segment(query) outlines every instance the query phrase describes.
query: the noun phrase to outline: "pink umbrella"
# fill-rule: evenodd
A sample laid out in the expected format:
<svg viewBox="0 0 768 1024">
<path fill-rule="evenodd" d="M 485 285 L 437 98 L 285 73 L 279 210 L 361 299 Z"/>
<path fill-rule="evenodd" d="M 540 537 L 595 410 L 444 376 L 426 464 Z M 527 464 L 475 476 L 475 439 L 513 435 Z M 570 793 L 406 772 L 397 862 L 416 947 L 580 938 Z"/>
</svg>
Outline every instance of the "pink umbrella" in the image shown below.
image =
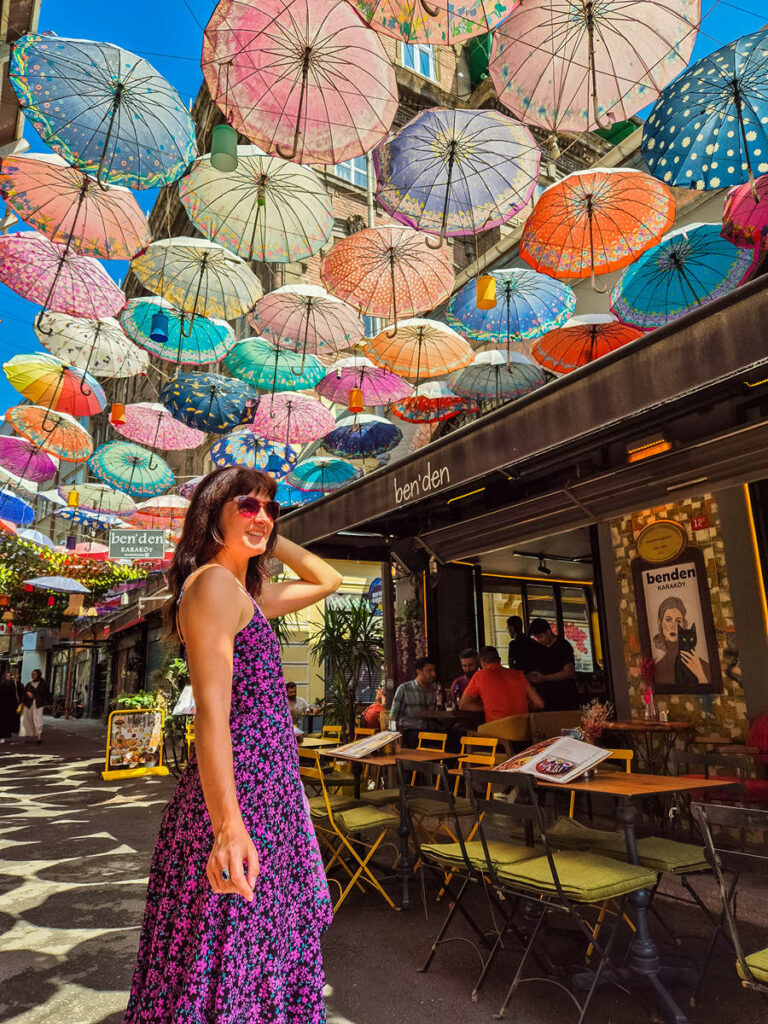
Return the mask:
<svg viewBox="0 0 768 1024">
<path fill-rule="evenodd" d="M 43 451 L 36 445 L 23 438 L 11 436 L 0 435 L 0 466 L 14 473 L 21 478 L 39 483 L 54 476 L 58 468 L 58 461 Z"/>
<path fill-rule="evenodd" d="M 23 297 L 48 309 L 76 316 L 95 318 L 114 316 L 126 305 L 125 296 L 108 274 L 100 262 L 92 257 L 78 255 L 72 249 L 49 240 L 37 232 L 26 231 L 0 237 L 0 281 Z M 36 322 L 40 326 L 42 311 Z"/>
<path fill-rule="evenodd" d="M 152 241 L 148 223 L 130 190 L 119 186 L 105 186 L 67 163 L 55 153 L 4 157 L 0 164 L 0 193 L 21 219 L 53 241 L 68 245 L 81 254 L 104 258 L 129 260 Z"/>
<path fill-rule="evenodd" d="M 319 394 L 331 401 L 346 405 L 349 401 L 351 390 L 356 389 L 362 391 L 364 406 L 386 405 L 399 400 L 407 398 L 413 393 L 413 387 L 401 377 L 387 369 L 377 366 L 365 356 L 356 355 L 339 360 L 329 367 L 326 377 L 314 388 Z"/>
<path fill-rule="evenodd" d="M 267 152 L 300 163 L 333 165 L 365 153 L 387 134 L 399 104 L 395 72 L 379 37 L 369 31 L 346 0 L 263 0 L 255 4 L 248 0 L 220 0 L 205 30 L 201 66 L 212 97 L 232 126 Z"/>
<path fill-rule="evenodd" d="M 109 547 L 105 544 L 93 541 L 78 542 L 73 553 L 83 559 L 102 561 L 107 561 L 109 554 Z M 68 550 L 64 547 L 62 550 Z"/>
<path fill-rule="evenodd" d="M 190 502 L 187 498 L 177 495 L 167 494 L 151 498 L 137 506 L 136 511 L 126 517 L 132 526 L 144 529 L 181 529 Z"/>
<path fill-rule="evenodd" d="M 323 355 L 339 353 L 360 342 L 364 335 L 363 321 L 354 309 L 319 286 L 307 284 L 286 285 L 269 293 L 258 301 L 248 316 L 248 320 L 258 333 L 280 346 L 307 353 Z"/>
<path fill-rule="evenodd" d="M 264 439 L 293 445 L 318 440 L 333 429 L 335 425 L 334 416 L 318 399 L 292 392 L 278 392 L 260 402 L 250 429 L 256 434 Z"/>
<path fill-rule="evenodd" d="M 204 432 L 188 426 L 173 417 L 163 405 L 155 403 L 138 403 L 125 406 L 125 423 L 113 425 L 116 431 L 127 439 L 165 451 L 195 448 L 202 444 L 206 437 Z"/>
<path fill-rule="evenodd" d="M 768 174 L 764 174 L 754 180 L 731 188 L 726 195 L 723 217 L 722 237 L 741 247 L 754 248 L 757 253 L 768 249 Z"/>
</svg>

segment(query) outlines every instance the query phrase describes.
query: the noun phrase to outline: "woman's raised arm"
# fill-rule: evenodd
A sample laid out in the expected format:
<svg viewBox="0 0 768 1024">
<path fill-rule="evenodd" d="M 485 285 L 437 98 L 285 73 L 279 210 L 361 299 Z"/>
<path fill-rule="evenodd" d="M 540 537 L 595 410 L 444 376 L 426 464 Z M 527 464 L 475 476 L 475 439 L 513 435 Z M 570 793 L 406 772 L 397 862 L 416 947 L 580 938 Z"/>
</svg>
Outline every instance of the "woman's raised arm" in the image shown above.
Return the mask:
<svg viewBox="0 0 768 1024">
<path fill-rule="evenodd" d="M 279 535 L 272 555 L 295 572 L 299 579 L 265 584 L 260 599 L 260 606 L 266 618 L 273 618 L 300 610 L 322 600 L 338 589 L 342 581 L 342 576 L 335 569 L 322 559 L 284 537 Z"/>
</svg>

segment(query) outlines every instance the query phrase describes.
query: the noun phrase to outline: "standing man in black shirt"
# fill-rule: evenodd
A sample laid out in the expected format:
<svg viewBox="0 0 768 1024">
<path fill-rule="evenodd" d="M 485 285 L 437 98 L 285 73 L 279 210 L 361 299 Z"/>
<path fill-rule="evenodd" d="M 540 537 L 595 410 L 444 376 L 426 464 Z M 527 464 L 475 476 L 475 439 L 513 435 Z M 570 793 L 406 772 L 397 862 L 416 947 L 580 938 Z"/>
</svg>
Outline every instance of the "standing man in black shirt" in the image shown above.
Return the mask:
<svg viewBox="0 0 768 1024">
<path fill-rule="evenodd" d="M 507 628 L 511 639 L 508 648 L 508 667 L 527 673 L 530 669 L 535 646 L 535 642 L 525 635 L 522 618 L 518 616 L 510 616 L 507 620 Z"/>
<path fill-rule="evenodd" d="M 538 618 L 531 621 L 530 634 L 533 640 L 528 678 L 544 701 L 546 711 L 556 711 L 577 710 L 581 704 L 576 684 L 575 659 L 572 645 L 563 638 L 554 635 L 546 619 Z"/>
</svg>

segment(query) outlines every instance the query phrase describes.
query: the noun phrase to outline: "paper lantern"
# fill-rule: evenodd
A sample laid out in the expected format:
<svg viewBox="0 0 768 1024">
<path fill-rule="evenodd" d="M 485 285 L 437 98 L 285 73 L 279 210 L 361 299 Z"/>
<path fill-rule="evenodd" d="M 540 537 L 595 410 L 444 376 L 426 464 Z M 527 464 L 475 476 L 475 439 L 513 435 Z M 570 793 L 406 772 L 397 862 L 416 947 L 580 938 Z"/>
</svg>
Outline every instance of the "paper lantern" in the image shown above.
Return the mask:
<svg viewBox="0 0 768 1024">
<path fill-rule="evenodd" d="M 76 489 L 73 489 L 68 492 L 67 501 L 67 506 L 71 508 L 77 508 L 79 505 L 79 494 Z"/>
<path fill-rule="evenodd" d="M 364 409 L 364 399 L 362 390 L 358 388 L 354 388 L 349 391 L 348 408 L 351 413 L 361 413 Z"/>
<path fill-rule="evenodd" d="M 151 340 L 159 344 L 166 344 L 168 340 L 168 329 L 169 319 L 166 313 L 162 311 L 158 311 L 152 316 L 149 335 Z"/>
<path fill-rule="evenodd" d="M 126 421 L 125 405 L 122 403 L 113 403 L 110 412 L 110 423 L 113 425 L 124 425 Z"/>
<path fill-rule="evenodd" d="M 217 170 L 224 173 L 234 172 L 238 165 L 237 143 L 238 139 L 237 131 L 229 124 L 223 123 L 217 125 L 213 128 L 211 145 L 210 160 L 212 166 Z"/>
<path fill-rule="evenodd" d="M 7 607 L 9 604 L 9 596 L 5 594 L 0 594 L 0 607 Z"/>
<path fill-rule="evenodd" d="M 66 547 L 68 551 L 75 551 L 77 544 L 76 537 L 73 535 L 68 535 L 66 539 Z"/>
<path fill-rule="evenodd" d="M 495 278 L 491 275 L 482 275 L 476 279 L 476 308 L 485 310 L 494 308 L 497 304 L 496 293 L 496 283 Z"/>
</svg>

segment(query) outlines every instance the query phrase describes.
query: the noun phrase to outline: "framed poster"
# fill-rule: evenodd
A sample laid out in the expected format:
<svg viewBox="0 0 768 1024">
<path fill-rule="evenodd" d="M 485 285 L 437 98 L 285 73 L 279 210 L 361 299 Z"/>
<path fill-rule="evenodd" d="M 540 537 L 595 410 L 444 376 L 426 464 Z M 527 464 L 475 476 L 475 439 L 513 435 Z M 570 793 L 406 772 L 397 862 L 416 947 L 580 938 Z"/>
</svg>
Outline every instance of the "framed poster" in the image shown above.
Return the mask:
<svg viewBox="0 0 768 1024">
<path fill-rule="evenodd" d="M 641 646 L 644 657 L 654 661 L 654 691 L 659 694 L 722 693 L 722 679 L 717 641 L 703 555 L 697 547 L 685 546 L 677 555 L 661 564 L 639 557 L 632 561 L 633 579 Z"/>
<path fill-rule="evenodd" d="M 164 716 L 160 710 L 131 710 L 114 710 L 109 716 L 107 729 L 107 745 L 105 767 L 101 774 L 104 780 L 127 778 L 144 775 L 167 775 L 170 771 L 163 763 L 163 734 Z"/>
</svg>

